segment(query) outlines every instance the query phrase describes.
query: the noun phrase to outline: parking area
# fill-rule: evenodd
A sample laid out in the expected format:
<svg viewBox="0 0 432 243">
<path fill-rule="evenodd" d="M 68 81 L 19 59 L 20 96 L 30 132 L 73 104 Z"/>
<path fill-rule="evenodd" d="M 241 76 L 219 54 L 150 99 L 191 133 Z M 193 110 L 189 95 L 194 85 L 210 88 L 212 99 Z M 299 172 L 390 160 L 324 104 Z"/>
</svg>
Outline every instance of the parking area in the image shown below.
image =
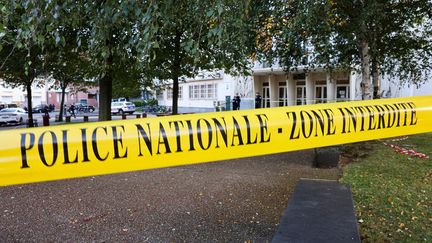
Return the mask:
<svg viewBox="0 0 432 243">
<path fill-rule="evenodd" d="M 84 116 L 86 116 L 89 122 L 94 122 L 98 121 L 98 113 L 96 112 L 87 113 L 81 112 L 76 115 L 76 117 L 70 117 L 70 122 L 84 122 Z M 0 124 L 0 130 L 2 130 L 24 128 L 28 127 L 27 123 L 25 121 L 21 123 Z M 64 118 L 62 122 L 58 122 L 56 118 L 58 116 L 59 112 L 57 111 L 55 112 L 50 112 L 49 114 L 50 116 L 49 121 L 50 125 L 62 124 L 66 122 L 66 118 Z M 34 113 L 33 115 L 33 119 L 37 122 L 37 126 L 43 126 L 43 113 Z M 135 114 L 130 114 L 126 115 L 125 119 L 135 119 L 138 114 L 141 116 L 143 114 L 137 113 L 133 113 Z M 118 120 L 122 119 L 122 115 L 112 115 L 112 120 Z M 151 117 L 156 115 L 149 114 L 146 116 Z"/>
</svg>

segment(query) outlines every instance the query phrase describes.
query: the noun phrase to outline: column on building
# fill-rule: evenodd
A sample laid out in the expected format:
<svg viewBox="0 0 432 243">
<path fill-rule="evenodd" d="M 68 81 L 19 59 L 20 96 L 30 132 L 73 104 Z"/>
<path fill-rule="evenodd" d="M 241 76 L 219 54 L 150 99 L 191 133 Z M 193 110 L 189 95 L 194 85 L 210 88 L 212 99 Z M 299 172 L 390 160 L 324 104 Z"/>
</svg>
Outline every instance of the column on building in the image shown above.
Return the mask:
<svg viewBox="0 0 432 243">
<path fill-rule="evenodd" d="M 253 79 L 254 95 L 257 91 L 258 92 L 262 95 L 264 94 L 261 94 L 263 89 L 263 81 L 261 80 L 261 76 L 255 76 L 254 74 Z"/>
<path fill-rule="evenodd" d="M 306 95 L 306 104 L 313 104 L 315 103 L 314 94 L 314 82 L 310 73 L 306 73 L 305 77 Z"/>
<path fill-rule="evenodd" d="M 333 78 L 330 72 L 327 72 L 326 75 L 327 94 L 327 102 L 335 102 L 336 98 L 335 92 L 336 88 L 336 82 Z"/>
<path fill-rule="evenodd" d="M 294 80 L 292 72 L 287 75 L 287 94 L 288 106 L 291 106 L 296 105 L 296 84 Z"/>
<path fill-rule="evenodd" d="M 270 107 L 277 107 L 278 105 L 278 81 L 273 73 L 268 76 L 268 80 L 270 88 Z"/>
<path fill-rule="evenodd" d="M 356 90 L 358 87 L 358 90 L 361 90 L 360 86 L 361 78 L 361 74 L 353 70 L 352 69 L 349 73 L 349 77 L 350 93 L 350 100 L 362 99 L 361 98 L 361 92 L 357 93 Z M 358 83 L 357 81 L 358 79 Z"/>
</svg>

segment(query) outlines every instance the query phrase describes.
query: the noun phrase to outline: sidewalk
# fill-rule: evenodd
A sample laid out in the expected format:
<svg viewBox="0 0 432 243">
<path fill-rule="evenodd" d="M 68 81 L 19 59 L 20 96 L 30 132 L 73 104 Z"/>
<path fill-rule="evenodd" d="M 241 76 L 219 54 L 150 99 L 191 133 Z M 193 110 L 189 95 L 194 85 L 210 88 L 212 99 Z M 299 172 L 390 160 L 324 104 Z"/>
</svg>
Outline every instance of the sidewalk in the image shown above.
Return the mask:
<svg viewBox="0 0 432 243">
<path fill-rule="evenodd" d="M 84 117 L 87 116 L 88 120 L 88 122 L 97 122 L 98 120 L 98 113 L 94 112 L 92 113 L 87 113 L 77 114 L 76 117 L 70 116 L 70 122 L 71 123 L 75 123 L 84 122 Z M 57 121 L 56 119 L 58 116 L 58 112 L 51 112 L 50 115 L 49 124 L 52 125 L 64 124 L 70 123 L 68 122 L 66 122 L 66 116 L 63 117 L 63 121 Z M 43 118 L 41 114 L 35 114 L 33 119 L 36 119 L 38 123 L 38 126 L 43 126 Z M 142 117 L 142 113 L 135 113 L 130 115 L 126 115 L 126 120 L 135 119 L 137 119 L 137 115 L 140 115 L 141 119 Z M 123 116 L 117 115 L 112 115 L 112 120 L 121 120 Z M 151 114 L 147 114 L 147 117 L 155 117 L 156 115 Z"/>
</svg>

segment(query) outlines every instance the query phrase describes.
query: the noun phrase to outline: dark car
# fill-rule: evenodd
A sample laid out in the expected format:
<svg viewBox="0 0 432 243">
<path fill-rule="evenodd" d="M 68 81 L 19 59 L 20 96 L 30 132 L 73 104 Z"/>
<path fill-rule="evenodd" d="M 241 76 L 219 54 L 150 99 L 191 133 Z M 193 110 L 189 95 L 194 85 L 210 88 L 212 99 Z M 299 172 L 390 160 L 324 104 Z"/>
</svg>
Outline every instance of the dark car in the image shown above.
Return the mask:
<svg viewBox="0 0 432 243">
<path fill-rule="evenodd" d="M 0 104 L 0 110 L 7 108 L 18 108 L 17 104 Z"/>
<path fill-rule="evenodd" d="M 53 107 L 45 104 L 39 104 L 41 105 L 37 105 L 32 108 L 32 112 L 35 113 L 44 113 L 45 108 L 47 108 L 49 112 L 52 112 L 54 110 Z"/>
</svg>

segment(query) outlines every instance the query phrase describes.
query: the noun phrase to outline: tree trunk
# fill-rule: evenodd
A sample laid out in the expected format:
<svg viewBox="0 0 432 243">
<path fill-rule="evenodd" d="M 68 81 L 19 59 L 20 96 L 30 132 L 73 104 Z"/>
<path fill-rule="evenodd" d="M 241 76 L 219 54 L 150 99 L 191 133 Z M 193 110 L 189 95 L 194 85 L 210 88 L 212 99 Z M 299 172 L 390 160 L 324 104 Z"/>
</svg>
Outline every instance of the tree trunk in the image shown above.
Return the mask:
<svg viewBox="0 0 432 243">
<path fill-rule="evenodd" d="M 106 121 L 111 120 L 111 110 L 112 88 L 112 82 L 113 80 L 112 75 L 110 71 L 107 71 L 107 72 L 103 78 L 99 81 L 99 88 L 100 92 L 99 101 L 99 121 Z"/>
<path fill-rule="evenodd" d="M 63 116 L 64 116 L 66 112 L 64 108 L 65 91 L 67 86 L 65 81 L 62 81 L 61 86 L 61 92 L 62 90 L 61 97 L 60 109 L 58 121 L 63 121 Z"/>
<path fill-rule="evenodd" d="M 31 86 L 33 82 L 33 78 L 30 79 L 32 80 L 27 81 L 26 86 L 27 95 L 27 99 L 28 117 L 28 127 L 34 127 L 33 116 L 32 107 L 32 90 Z"/>
<path fill-rule="evenodd" d="M 172 69 L 173 91 L 172 89 L 173 94 L 172 107 L 172 113 L 173 115 L 178 114 L 178 101 L 179 81 L 179 77 L 181 61 L 180 44 L 181 33 L 177 31 L 175 39 L 174 59 Z"/>
<path fill-rule="evenodd" d="M 372 98 L 371 94 L 370 67 L 370 63 L 369 48 L 368 43 L 366 40 L 362 40 L 360 44 L 361 59 L 361 63 L 362 69 L 361 67 L 362 75 L 361 87 L 362 89 L 362 98 L 363 100 L 367 100 Z"/>
<path fill-rule="evenodd" d="M 381 75 L 379 62 L 374 58 L 373 57 L 372 64 L 372 70 L 373 88 L 373 98 L 375 99 L 379 99 L 381 98 L 380 93 L 380 75 Z"/>
<path fill-rule="evenodd" d="M 178 114 L 178 98 L 179 84 L 179 80 L 177 76 L 175 77 L 173 77 L 173 88 L 172 90 L 173 94 L 172 109 L 172 113 L 173 115 Z"/>
</svg>

